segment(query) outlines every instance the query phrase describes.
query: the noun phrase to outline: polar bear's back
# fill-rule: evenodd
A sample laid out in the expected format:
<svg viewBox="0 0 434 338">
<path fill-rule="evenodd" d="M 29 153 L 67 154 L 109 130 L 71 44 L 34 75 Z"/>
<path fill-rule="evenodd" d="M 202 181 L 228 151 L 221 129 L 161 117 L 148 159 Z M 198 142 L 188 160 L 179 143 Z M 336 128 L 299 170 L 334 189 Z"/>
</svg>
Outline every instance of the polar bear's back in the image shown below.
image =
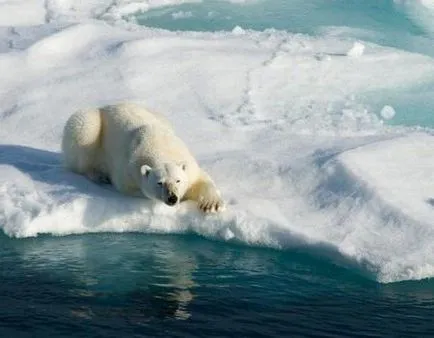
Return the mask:
<svg viewBox="0 0 434 338">
<path fill-rule="evenodd" d="M 105 119 L 106 119 L 109 126 L 115 126 L 123 131 L 130 131 L 135 129 L 144 125 L 158 125 L 160 129 L 162 127 L 171 129 L 172 127 L 170 123 L 163 115 L 149 111 L 143 107 L 133 103 L 121 103 L 119 104 L 105 106 L 99 109 Z"/>
<path fill-rule="evenodd" d="M 163 116 L 152 113 L 143 107 L 132 103 L 122 103 L 118 104 L 105 106 L 99 109 L 101 116 L 103 133 L 101 145 L 105 154 L 107 164 L 110 168 L 116 163 L 121 162 L 125 163 L 130 159 L 130 155 L 129 151 L 132 146 L 132 142 L 137 130 L 151 128 L 151 129 L 172 131 L 170 123 Z"/>
<path fill-rule="evenodd" d="M 146 164 L 152 167 L 161 165 L 162 163 L 181 162 L 186 162 L 189 164 L 188 169 L 190 178 L 198 175 L 199 167 L 195 159 L 183 141 L 176 135 L 169 121 L 163 116 L 157 113 L 150 112 L 143 107 L 130 103 L 123 103 L 115 105 L 102 107 L 100 110 L 103 126 L 103 136 L 102 145 L 107 168 L 113 173 L 119 173 L 123 171 L 119 169 L 129 163 Z M 128 178 L 123 177 L 118 180 L 125 180 Z"/>
</svg>

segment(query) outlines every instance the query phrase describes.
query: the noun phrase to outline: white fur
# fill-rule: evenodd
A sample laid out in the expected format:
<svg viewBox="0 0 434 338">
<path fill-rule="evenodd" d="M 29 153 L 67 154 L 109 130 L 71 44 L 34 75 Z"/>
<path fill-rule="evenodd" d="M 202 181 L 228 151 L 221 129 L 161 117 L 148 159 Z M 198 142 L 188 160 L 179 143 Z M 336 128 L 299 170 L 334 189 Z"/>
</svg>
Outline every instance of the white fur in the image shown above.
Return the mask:
<svg viewBox="0 0 434 338">
<path fill-rule="evenodd" d="M 110 181 L 120 192 L 130 195 L 137 195 L 161 201 L 171 205 L 183 200 L 196 200 L 200 209 L 206 212 L 223 210 L 223 202 L 215 185 L 207 173 L 200 168 L 197 162 L 181 139 L 176 136 L 170 124 L 163 116 L 152 113 L 137 105 L 129 103 L 122 103 L 94 109 L 78 111 L 69 118 L 65 126 L 62 143 L 62 149 L 66 167 L 77 173 L 85 175 L 95 181 Z"/>
</svg>

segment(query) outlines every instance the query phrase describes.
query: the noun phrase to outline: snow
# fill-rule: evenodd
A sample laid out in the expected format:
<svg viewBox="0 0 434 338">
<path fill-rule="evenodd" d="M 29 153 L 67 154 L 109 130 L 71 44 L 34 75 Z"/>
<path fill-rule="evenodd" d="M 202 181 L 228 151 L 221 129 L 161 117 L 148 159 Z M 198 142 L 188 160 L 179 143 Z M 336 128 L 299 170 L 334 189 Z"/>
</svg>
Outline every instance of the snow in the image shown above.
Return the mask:
<svg viewBox="0 0 434 338">
<path fill-rule="evenodd" d="M 355 42 L 352 47 L 347 53 L 347 56 L 354 57 L 359 57 L 363 55 L 365 47 L 362 43 L 358 42 Z"/>
<path fill-rule="evenodd" d="M 44 0 L 35 0 L 31 1 L 25 0 L 2 0 L 0 3 L 0 26 L 9 26 L 32 25 L 36 25 L 45 22 L 46 11 L 44 7 Z"/>
<path fill-rule="evenodd" d="M 434 174 L 433 170 L 434 154 L 434 136 L 413 134 L 391 140 L 376 143 L 349 151 L 342 154 L 338 157 L 338 162 L 357 185 L 357 194 L 361 194 L 365 210 L 353 210 L 351 217 L 356 222 L 363 224 L 363 228 L 356 229 L 356 233 L 347 233 L 345 239 L 340 245 L 347 253 L 353 250 L 358 259 L 368 257 L 374 265 L 382 265 L 378 276 L 380 280 L 391 281 L 398 279 L 419 279 L 433 273 L 434 260 L 428 256 L 433 249 L 432 239 L 434 235 L 433 219 L 434 215 L 434 208 L 431 202 L 434 190 Z M 355 203 L 360 202 L 359 198 L 352 197 Z M 359 211 L 362 216 L 357 215 Z"/>
<path fill-rule="evenodd" d="M 173 32 L 97 20 L 96 16 L 122 12 L 128 1 L 107 10 L 103 1 L 73 2 L 52 0 L 45 3 L 51 10 L 42 22 L 38 11 L 19 22 L 11 15 L 9 24 L 21 26 L 0 29 L 0 228 L 10 237 L 27 237 L 45 233 L 62 235 L 98 232 L 192 233 L 212 239 L 280 249 L 301 248 L 339 264 L 354 266 L 381 282 L 434 277 L 434 202 L 434 130 L 386 126 L 382 119 L 359 99 L 365 93 L 410 89 L 425 83 L 434 71 L 434 61 L 431 57 L 330 35 L 316 37 L 273 30 L 261 32 L 239 29 L 232 32 L 205 33 Z M 202 215 L 190 202 L 172 208 L 142 199 L 123 196 L 108 186 L 98 186 L 62 168 L 59 148 L 63 125 L 70 114 L 77 109 L 122 101 L 132 100 L 165 114 L 196 156 L 199 162 L 214 178 L 228 203 L 227 210 L 219 215 Z M 365 47 L 360 57 L 351 57 L 346 54 L 358 43 Z M 147 1 L 146 6 L 165 5 L 167 1 Z M 1 2 L 0 13 L 9 8 L 11 2 Z M 28 10 L 40 3 L 28 1 Z"/>
<path fill-rule="evenodd" d="M 130 0 L 121 0 L 117 1 L 109 0 L 88 0 L 84 1 L 68 0 L 0 0 L 0 26 L 26 26 L 43 24 L 47 22 L 60 20 L 74 22 L 78 20 L 87 20 L 91 18 L 96 18 L 114 22 L 122 20 L 124 16 L 141 11 L 144 12 L 149 10 L 155 8 L 186 3 L 200 2 L 202 0 L 144 0 L 140 1 Z"/>
<path fill-rule="evenodd" d="M 389 120 L 393 118 L 396 114 L 396 112 L 392 106 L 387 105 L 383 107 L 380 113 L 380 114 L 383 119 Z"/>
<path fill-rule="evenodd" d="M 235 26 L 232 31 L 233 34 L 236 35 L 242 35 L 246 33 L 244 29 L 243 28 L 239 26 Z"/>
</svg>

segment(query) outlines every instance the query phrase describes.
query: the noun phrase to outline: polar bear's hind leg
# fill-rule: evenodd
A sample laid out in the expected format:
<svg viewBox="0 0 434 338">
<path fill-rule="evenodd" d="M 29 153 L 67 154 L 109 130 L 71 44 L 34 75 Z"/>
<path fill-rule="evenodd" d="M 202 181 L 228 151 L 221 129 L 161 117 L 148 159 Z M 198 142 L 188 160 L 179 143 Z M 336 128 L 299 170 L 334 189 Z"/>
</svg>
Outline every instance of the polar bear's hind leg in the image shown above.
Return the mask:
<svg viewBox="0 0 434 338">
<path fill-rule="evenodd" d="M 99 169 L 96 162 L 101 141 L 101 114 L 97 108 L 92 110 L 84 110 L 74 113 L 68 120 L 65 126 L 62 141 L 62 150 L 66 167 L 77 173 L 85 175 L 94 180 L 100 176 Z"/>
<path fill-rule="evenodd" d="M 109 176 L 101 171 L 96 169 L 91 169 L 85 173 L 88 178 L 89 179 L 98 184 L 104 185 L 105 184 L 111 184 L 111 180 Z"/>
</svg>

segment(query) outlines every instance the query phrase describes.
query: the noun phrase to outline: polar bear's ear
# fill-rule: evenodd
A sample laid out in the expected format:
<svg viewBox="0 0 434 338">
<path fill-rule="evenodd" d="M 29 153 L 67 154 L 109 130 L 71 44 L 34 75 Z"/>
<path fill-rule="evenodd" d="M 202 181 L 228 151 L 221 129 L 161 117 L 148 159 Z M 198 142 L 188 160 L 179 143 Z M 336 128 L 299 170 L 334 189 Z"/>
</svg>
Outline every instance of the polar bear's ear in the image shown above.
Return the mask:
<svg viewBox="0 0 434 338">
<path fill-rule="evenodd" d="M 150 166 L 146 165 L 142 165 L 140 169 L 142 175 L 147 177 L 149 174 L 152 168 Z"/>
<path fill-rule="evenodd" d="M 179 165 L 184 172 L 187 168 L 187 163 L 185 162 L 180 162 Z"/>
</svg>

